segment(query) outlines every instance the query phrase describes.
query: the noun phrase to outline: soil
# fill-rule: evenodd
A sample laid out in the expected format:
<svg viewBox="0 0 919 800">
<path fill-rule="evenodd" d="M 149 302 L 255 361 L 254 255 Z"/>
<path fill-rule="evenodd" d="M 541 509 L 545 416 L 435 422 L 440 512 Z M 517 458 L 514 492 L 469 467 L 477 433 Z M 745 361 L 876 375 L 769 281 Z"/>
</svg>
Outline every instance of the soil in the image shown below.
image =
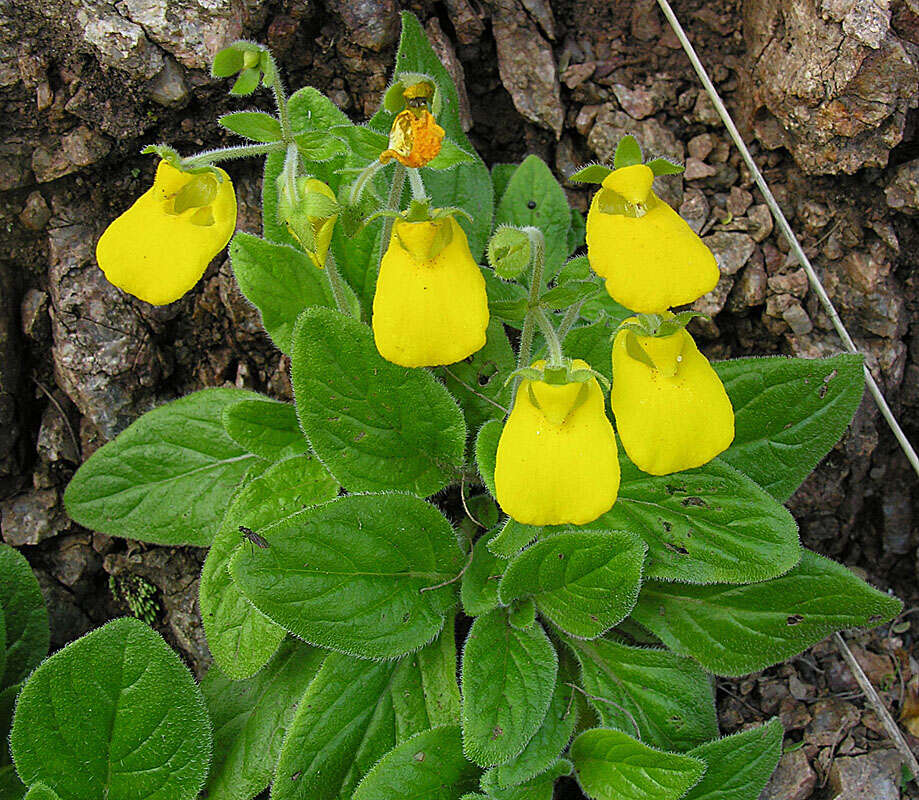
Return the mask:
<svg viewBox="0 0 919 800">
<path fill-rule="evenodd" d="M 51 612 L 53 649 L 130 610 L 125 587 L 138 577 L 155 589 L 151 620 L 199 674 L 210 661 L 196 612 L 197 579 L 204 551 L 147 546 L 80 529 L 64 513 L 59 495 L 80 462 L 151 406 L 204 386 L 237 385 L 289 400 L 288 365 L 265 337 L 223 258 L 212 264 L 200 286 L 174 305 L 158 310 L 114 292 L 97 274 L 91 249 L 102 228 L 150 184 L 154 163 L 138 151 L 149 142 L 168 142 L 184 152 L 232 143 L 213 121 L 221 113 L 270 101 L 264 93 L 240 104 L 206 71 L 208 52 L 240 35 L 271 44 L 291 86 L 313 85 L 330 95 L 356 121 L 372 113 L 392 65 L 400 8 L 414 11 L 468 84 L 469 136 L 489 165 L 538 153 L 564 178 L 585 161 L 608 158 L 617 136 L 632 131 L 652 154 L 688 158 L 686 178 L 671 180 L 665 195 L 710 242 L 721 260 L 723 282 L 699 307 L 713 317 L 693 329 L 710 358 L 779 353 L 813 356 L 838 352 L 841 346 L 786 245 L 762 211 L 762 200 L 652 0 L 511 0 L 396 3 L 392 0 L 335 0 L 329 3 L 162 0 L 173 34 L 131 10 L 79 0 L 22 0 L 0 23 L 0 342 L 0 528 L 5 541 L 22 549 L 38 576 Z M 914 0 L 894 0 L 869 13 L 862 4 L 684 0 L 673 4 L 759 163 L 908 434 L 919 442 L 919 138 L 917 128 L 919 13 Z M 917 479 L 868 398 L 845 436 L 790 501 L 806 546 L 841 561 L 904 600 L 906 612 L 889 627 L 850 635 L 855 654 L 895 715 L 919 700 Z M 899 767 L 883 728 L 865 702 L 834 645 L 829 639 L 803 655 L 761 674 L 717 684 L 722 729 L 726 734 L 778 714 L 786 726 L 786 755 L 765 797 L 784 800 L 901 796 Z M 255 163 L 229 167 L 239 194 L 240 228 L 257 232 L 260 174 Z M 89 34 L 94 21 L 122 27 L 115 50 Z M 574 206 L 585 210 L 589 191 L 564 184 Z M 558 797 L 578 796 L 563 780 Z"/>
</svg>

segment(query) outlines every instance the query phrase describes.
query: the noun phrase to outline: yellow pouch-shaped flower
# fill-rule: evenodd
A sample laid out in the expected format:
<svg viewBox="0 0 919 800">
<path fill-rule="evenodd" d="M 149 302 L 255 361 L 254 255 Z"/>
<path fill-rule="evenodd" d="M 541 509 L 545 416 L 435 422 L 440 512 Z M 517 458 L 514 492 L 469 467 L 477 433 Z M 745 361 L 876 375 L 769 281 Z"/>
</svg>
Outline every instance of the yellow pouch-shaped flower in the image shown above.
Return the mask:
<svg viewBox="0 0 919 800">
<path fill-rule="evenodd" d="M 222 182 L 211 172 L 183 173 L 164 160 L 158 166 L 153 186 L 105 230 L 96 247 L 97 262 L 111 284 L 153 305 L 165 305 L 180 298 L 198 282 L 210 262 L 226 245 L 234 232 L 236 223 L 236 198 L 229 176 L 221 170 Z"/>
<path fill-rule="evenodd" d="M 602 187 L 594 196 L 587 218 L 586 237 L 590 264 L 596 273 L 606 279 L 607 292 L 618 302 L 635 312 L 660 313 L 673 306 L 690 303 L 712 290 L 719 280 L 719 269 L 712 253 L 683 219 L 652 191 L 653 172 L 645 164 L 637 164 L 615 170 L 604 179 Z"/>
<path fill-rule="evenodd" d="M 624 327 L 616 336 L 612 353 L 613 379 L 611 403 L 619 436 L 628 456 L 639 469 L 654 475 L 663 475 L 701 466 L 729 447 L 734 437 L 734 415 L 731 403 L 720 379 L 685 328 L 665 337 L 645 336 Z"/>
<path fill-rule="evenodd" d="M 514 405 L 502 431 L 497 451 L 495 474 L 496 499 L 504 512 L 520 523 L 534 525 L 587 524 L 612 508 L 618 494 L 620 471 L 615 435 L 605 412 L 604 396 L 594 377 L 585 382 L 553 385 L 537 380 L 522 380 L 516 394 Z M 571 369 L 589 369 L 585 362 L 575 359 Z M 532 366 L 540 369 L 544 363 L 539 361 Z"/>
<path fill-rule="evenodd" d="M 381 263 L 373 305 L 372 325 L 377 348 L 382 356 L 393 363 L 409 367 L 448 365 L 467 358 L 485 345 L 489 314 L 485 283 L 479 267 L 471 255 L 465 233 L 452 216 L 418 223 L 396 220 L 388 248 Z"/>
</svg>

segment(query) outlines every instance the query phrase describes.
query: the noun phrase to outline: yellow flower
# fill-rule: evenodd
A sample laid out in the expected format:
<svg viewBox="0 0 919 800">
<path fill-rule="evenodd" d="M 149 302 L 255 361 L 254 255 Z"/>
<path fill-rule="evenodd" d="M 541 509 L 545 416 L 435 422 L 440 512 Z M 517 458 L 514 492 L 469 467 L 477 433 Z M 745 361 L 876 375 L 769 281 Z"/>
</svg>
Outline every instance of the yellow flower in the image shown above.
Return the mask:
<svg viewBox="0 0 919 800">
<path fill-rule="evenodd" d="M 229 176 L 221 170 L 222 182 L 211 171 L 194 174 L 180 171 L 164 160 L 158 166 L 153 186 L 105 230 L 96 247 L 97 262 L 111 283 L 140 299 L 155 305 L 165 305 L 180 298 L 198 282 L 210 262 L 226 245 L 233 233 L 236 223 L 236 199 Z"/>
<path fill-rule="evenodd" d="M 389 147 L 381 153 L 379 160 L 385 164 L 394 158 L 407 167 L 418 167 L 425 166 L 439 154 L 445 132 L 436 122 L 434 117 L 427 109 L 410 107 L 396 115 L 389 137 Z"/>
<path fill-rule="evenodd" d="M 683 328 L 668 336 L 658 337 L 646 336 L 624 327 L 616 336 L 612 352 L 613 380 L 611 403 L 619 436 L 628 456 L 639 469 L 654 475 L 663 475 L 703 465 L 730 446 L 734 436 L 734 415 L 732 406 L 722 383 L 687 331 Z"/>
<path fill-rule="evenodd" d="M 588 214 L 586 235 L 589 261 L 595 272 L 606 280 L 607 291 L 615 300 L 631 310 L 643 313 L 660 313 L 673 306 L 691 303 L 714 288 L 719 278 L 719 270 L 713 255 L 688 225 L 669 205 L 658 198 L 652 190 L 653 172 L 643 163 L 615 170 L 609 174 L 594 197 Z"/>
<path fill-rule="evenodd" d="M 620 471 L 615 435 L 605 412 L 604 396 L 595 378 L 591 377 L 588 381 L 554 385 L 538 380 L 522 380 L 517 391 L 513 408 L 506 422 L 498 444 L 495 473 L 496 498 L 503 511 L 520 523 L 532 525 L 587 524 L 612 508 L 618 494 Z M 584 361 L 573 360 L 573 370 L 590 368 Z M 541 369 L 545 362 L 539 361 L 532 366 Z"/>
<path fill-rule="evenodd" d="M 452 364 L 473 354 L 485 345 L 489 314 L 484 278 L 470 252 L 465 234 L 452 216 L 430 221 L 412 222 L 397 220 L 386 252 L 382 260 L 373 305 L 372 325 L 378 351 L 389 361 L 407 367 L 433 366 Z"/>
</svg>

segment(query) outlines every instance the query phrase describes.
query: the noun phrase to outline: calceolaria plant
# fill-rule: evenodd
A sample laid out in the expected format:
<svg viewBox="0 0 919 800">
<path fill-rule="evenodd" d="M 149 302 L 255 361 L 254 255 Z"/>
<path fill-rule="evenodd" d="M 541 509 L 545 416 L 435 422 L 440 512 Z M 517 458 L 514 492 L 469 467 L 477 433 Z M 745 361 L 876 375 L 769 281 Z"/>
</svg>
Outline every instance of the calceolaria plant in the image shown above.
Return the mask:
<svg viewBox="0 0 919 800">
<path fill-rule="evenodd" d="M 269 52 L 250 42 L 235 43 L 214 60 L 215 75 L 235 78 L 234 95 L 271 88 L 277 112 L 242 111 L 219 120 L 250 143 L 185 157 L 161 145 L 155 185 L 104 233 L 98 261 L 112 282 L 150 303 L 169 303 L 191 287 L 230 235 L 232 179 L 215 164 L 237 156 L 265 156 L 262 237 L 237 232 L 228 248 L 234 274 L 277 347 L 292 358 L 293 404 L 235 388 L 207 388 L 152 410 L 91 456 L 75 475 L 64 498 L 72 518 L 89 529 L 153 544 L 209 548 L 200 580 L 200 611 L 214 664 L 199 686 L 155 632 L 136 619 L 116 620 L 43 661 L 47 633 L 23 661 L 22 633 L 30 617 L 1 597 L 6 623 L 6 706 L 23 683 L 10 733 L 15 771 L 3 773 L 31 798 L 192 800 L 250 800 L 270 786 L 272 800 L 551 799 L 556 779 L 571 775 L 592 800 L 756 800 L 780 756 L 784 734 L 778 720 L 719 739 L 712 677 L 748 674 L 789 658 L 834 631 L 892 620 L 901 605 L 834 562 L 800 547 L 796 524 L 783 504 L 844 432 L 862 395 L 862 360 L 849 354 L 821 360 L 755 357 L 709 364 L 686 327 L 694 314 L 680 310 L 716 285 L 718 266 L 702 241 L 654 192 L 654 179 L 680 169 L 660 158 L 646 163 L 636 140 L 625 136 L 611 166 L 588 165 L 572 179 L 599 184 L 585 224 L 542 160 L 485 168 L 459 125 L 457 91 L 413 16 L 406 14 L 392 83 L 372 120 L 357 126 L 313 87 L 287 95 Z M 0 590 L 17 590 L 4 572 Z"/>
</svg>

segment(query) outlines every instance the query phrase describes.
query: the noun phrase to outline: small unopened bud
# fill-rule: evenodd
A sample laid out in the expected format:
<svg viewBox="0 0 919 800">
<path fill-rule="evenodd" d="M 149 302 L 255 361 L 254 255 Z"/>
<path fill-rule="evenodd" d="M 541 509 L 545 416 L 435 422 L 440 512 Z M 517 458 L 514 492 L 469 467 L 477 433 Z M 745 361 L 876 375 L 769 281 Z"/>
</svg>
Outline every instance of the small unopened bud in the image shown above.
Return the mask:
<svg viewBox="0 0 919 800">
<path fill-rule="evenodd" d="M 318 268 L 323 268 L 326 260 L 334 226 L 340 209 L 334 193 L 324 182 L 313 178 L 298 178 L 297 185 L 300 195 L 296 198 L 291 198 L 286 186 L 282 183 L 279 199 L 278 214 L 291 234 Z"/>
<path fill-rule="evenodd" d="M 503 227 L 498 229 L 489 242 L 487 254 L 489 262 L 498 276 L 504 279 L 513 279 L 520 275 L 527 267 L 531 258 L 531 248 L 529 235 L 517 228 Z"/>
</svg>

